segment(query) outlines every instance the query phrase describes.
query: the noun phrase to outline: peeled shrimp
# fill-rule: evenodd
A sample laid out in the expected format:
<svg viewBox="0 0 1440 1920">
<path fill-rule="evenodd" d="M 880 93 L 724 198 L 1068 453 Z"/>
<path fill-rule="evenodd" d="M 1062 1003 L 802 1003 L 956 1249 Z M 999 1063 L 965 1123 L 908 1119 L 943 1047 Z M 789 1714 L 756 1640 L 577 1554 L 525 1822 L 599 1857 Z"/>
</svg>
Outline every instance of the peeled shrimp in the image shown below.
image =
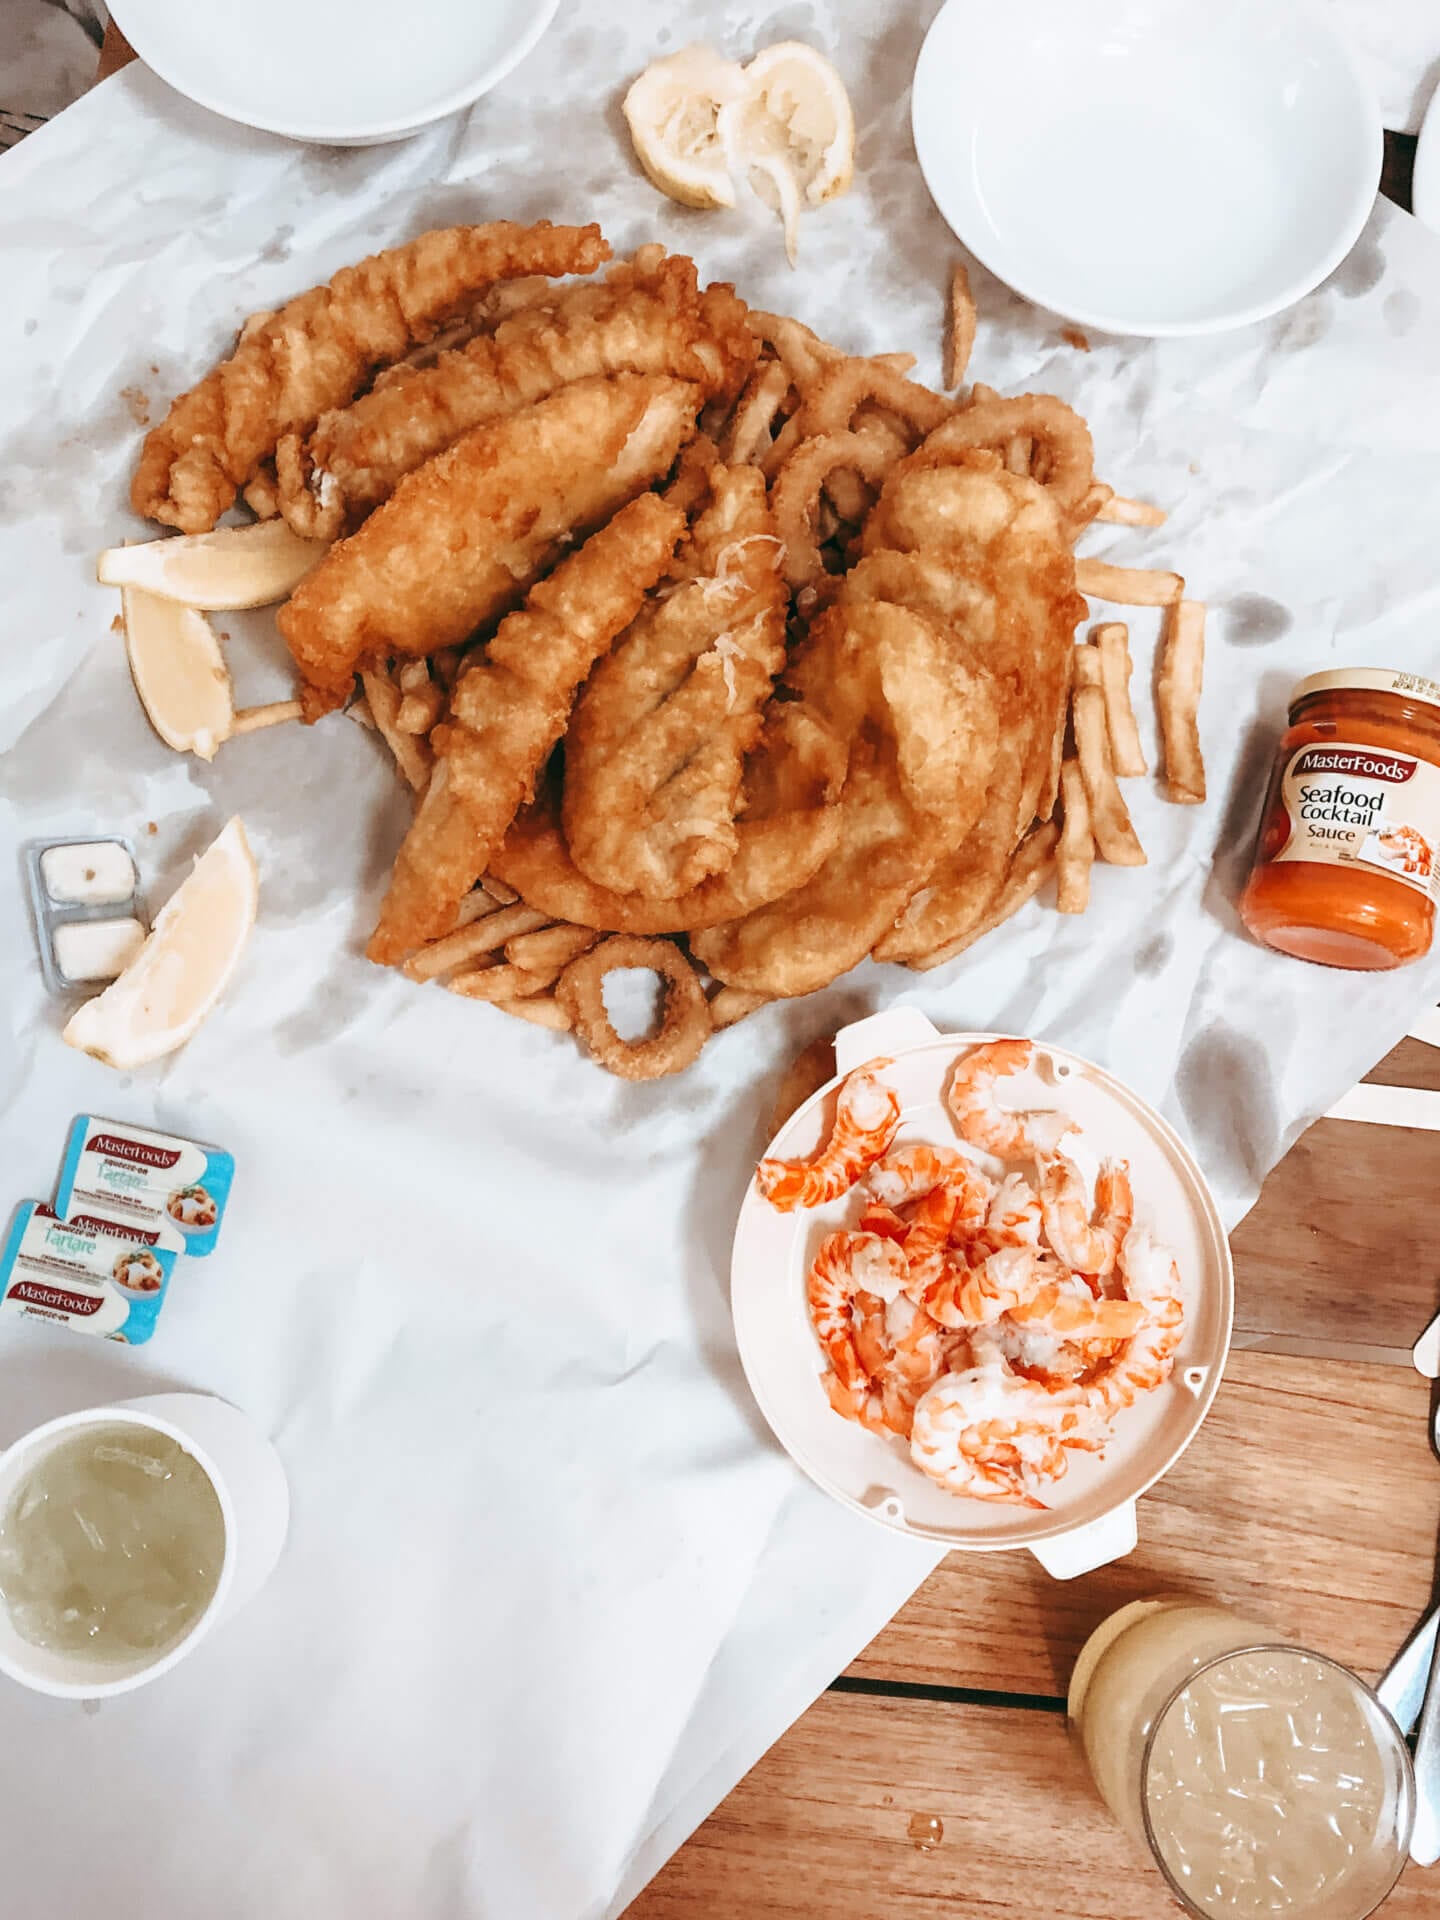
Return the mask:
<svg viewBox="0 0 1440 1920">
<path fill-rule="evenodd" d="M 1059 1478 L 1067 1468 L 1066 1448 L 1089 1442 L 1087 1394 L 1076 1386 L 1048 1389 L 1014 1372 L 997 1349 L 986 1346 L 980 1364 L 962 1373 L 945 1375 L 915 1406 L 910 1455 L 917 1466 L 948 1491 L 978 1499 L 1044 1507 L 1032 1490 L 1037 1480 Z"/>
<path fill-rule="evenodd" d="M 915 1403 L 945 1370 L 947 1350 L 945 1333 L 903 1293 L 887 1303 L 878 1295 L 862 1290 L 854 1294 L 852 1344 L 859 1371 L 844 1379 L 833 1368 L 825 1377 L 826 1391 L 835 1410 L 878 1432 L 909 1436 Z"/>
<path fill-rule="evenodd" d="M 1127 1339 L 1137 1333 L 1148 1316 L 1144 1304 L 1126 1299 L 1097 1299 L 1077 1276 L 1044 1281 L 1025 1301 L 1007 1311 L 1009 1319 L 1017 1326 L 1035 1328 L 1063 1341 L 1116 1340 Z"/>
<path fill-rule="evenodd" d="M 1073 1272 L 1104 1278 L 1114 1269 L 1121 1241 L 1133 1222 L 1133 1201 L 1127 1162 L 1108 1160 L 1103 1163 L 1096 1181 L 1096 1213 L 1093 1221 L 1083 1178 L 1075 1163 L 1060 1153 L 1047 1162 L 1042 1172 L 1039 1198 L 1046 1239 L 1064 1266 Z"/>
<path fill-rule="evenodd" d="M 880 1201 L 872 1199 L 866 1206 L 857 1223 L 857 1231 L 876 1234 L 904 1245 L 911 1230 L 910 1225 L 894 1208 Z"/>
<path fill-rule="evenodd" d="M 951 1258 L 940 1278 L 924 1293 L 921 1302 L 931 1317 L 947 1328 L 983 1326 L 1027 1302 L 1054 1273 L 1054 1268 L 1036 1248 L 1006 1247 L 985 1255 L 973 1269 L 960 1258 Z"/>
<path fill-rule="evenodd" d="M 868 1185 L 877 1199 L 897 1209 L 943 1185 L 955 1187 L 962 1195 L 967 1213 L 979 1206 L 981 1219 L 991 1191 L 991 1182 L 974 1162 L 954 1149 L 935 1147 L 923 1142 L 911 1142 L 892 1149 L 869 1170 Z"/>
<path fill-rule="evenodd" d="M 904 1249 L 909 1275 L 905 1290 L 916 1302 L 941 1278 L 946 1268 L 951 1234 L 957 1211 L 958 1195 L 949 1185 L 940 1185 L 925 1194 L 914 1207 Z"/>
<path fill-rule="evenodd" d="M 868 1378 L 855 1349 L 855 1304 L 857 1293 L 871 1293 L 883 1299 L 895 1298 L 909 1277 L 904 1252 L 894 1242 L 872 1235 L 839 1230 L 827 1236 L 816 1255 L 807 1278 L 807 1301 L 814 1330 L 842 1387 L 853 1387 Z"/>
<path fill-rule="evenodd" d="M 1097 1406 L 1108 1416 L 1132 1405 L 1138 1396 L 1161 1386 L 1173 1370 L 1175 1353 L 1184 1332 L 1184 1312 L 1178 1266 L 1168 1249 L 1143 1228 L 1132 1228 L 1122 1242 L 1117 1266 L 1131 1300 L 1143 1308 L 1146 1320 L 1096 1379 L 1091 1391 Z"/>
<path fill-rule="evenodd" d="M 879 1059 L 851 1073 L 839 1088 L 834 1126 L 825 1147 L 809 1162 L 792 1162 L 768 1158 L 761 1161 L 756 1175 L 761 1193 L 780 1211 L 819 1206 L 847 1192 L 867 1169 L 886 1152 L 900 1123 L 900 1098 L 880 1077 L 880 1070 L 891 1062 Z"/>
<path fill-rule="evenodd" d="M 992 1250 L 1003 1246 L 1039 1246 L 1042 1226 L 1041 1200 L 1030 1181 L 1021 1173 L 1006 1174 L 995 1192 L 984 1221 L 986 1239 Z"/>
<path fill-rule="evenodd" d="M 946 1095 L 947 1106 L 962 1138 L 1002 1159 L 1041 1158 L 1055 1152 L 1062 1138 L 1077 1127 L 1075 1122 L 1056 1109 L 1023 1111 L 1001 1108 L 997 1096 L 996 1080 L 1023 1072 L 1031 1063 L 1034 1049 L 1028 1040 L 1002 1039 L 978 1046 L 955 1066 Z"/>
</svg>

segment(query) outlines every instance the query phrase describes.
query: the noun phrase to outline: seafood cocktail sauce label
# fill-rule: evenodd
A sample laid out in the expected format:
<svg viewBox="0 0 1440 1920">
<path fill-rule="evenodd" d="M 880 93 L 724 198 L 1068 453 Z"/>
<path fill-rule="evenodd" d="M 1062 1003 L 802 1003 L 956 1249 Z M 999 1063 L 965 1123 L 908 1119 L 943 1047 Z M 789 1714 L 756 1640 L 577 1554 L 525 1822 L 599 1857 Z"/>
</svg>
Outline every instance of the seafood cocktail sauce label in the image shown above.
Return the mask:
<svg viewBox="0 0 1440 1920">
<path fill-rule="evenodd" d="M 97 1215 L 77 1213 L 67 1221 L 42 1203 L 27 1200 L 18 1209 L 0 1254 L 0 1312 L 59 1323 L 87 1333 L 138 1346 L 151 1338 L 182 1244 L 178 1231 L 168 1223 L 144 1229 Z"/>
<path fill-rule="evenodd" d="M 72 1123 L 58 1185 L 54 1211 L 64 1220 L 80 1212 L 96 1212 L 126 1225 L 177 1232 L 181 1249 L 190 1256 L 208 1255 L 216 1244 L 234 1175 L 234 1158 L 222 1149 L 83 1114 Z"/>
</svg>

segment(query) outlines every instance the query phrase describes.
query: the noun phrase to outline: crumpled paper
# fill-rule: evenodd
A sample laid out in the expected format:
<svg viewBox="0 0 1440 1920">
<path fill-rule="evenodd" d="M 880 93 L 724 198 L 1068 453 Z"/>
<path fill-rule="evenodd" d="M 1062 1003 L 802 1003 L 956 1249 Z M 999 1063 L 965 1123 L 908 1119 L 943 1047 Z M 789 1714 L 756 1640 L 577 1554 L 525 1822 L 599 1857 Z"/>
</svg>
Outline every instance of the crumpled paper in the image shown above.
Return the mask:
<svg viewBox="0 0 1440 1920">
<path fill-rule="evenodd" d="M 135 703 L 94 552 L 141 530 L 124 505 L 140 427 L 226 348 L 240 318 L 430 224 L 491 216 L 600 218 L 619 250 L 658 238 L 856 350 L 910 348 L 935 379 L 953 242 L 929 204 L 909 146 L 907 81 L 927 20 L 906 6 L 729 8 L 722 23 L 646 0 L 619 19 L 573 10 L 499 92 L 462 120 L 397 147 L 331 152 L 249 135 L 187 105 L 138 68 L 112 80 L 0 163 L 0 243 L 13 296 L 0 305 L 0 552 L 8 600 L 0 700 L 3 974 L 0 1133 L 12 1199 L 49 1194 L 70 1115 L 89 1110 L 220 1142 L 237 1156 L 235 1196 L 216 1255 L 180 1268 L 154 1344 L 133 1352 L 22 1324 L 0 1333 L 0 1406 L 8 1435 L 66 1408 L 182 1385 L 230 1396 L 274 1435 L 293 1478 L 294 1534 L 271 1586 L 176 1673 L 90 1717 L 7 1686 L 0 1695 L 10 1906 L 115 1919 L 201 1907 L 218 1920 L 350 1920 L 357 1911 L 588 1920 L 615 1911 L 916 1585 L 937 1557 L 827 1503 L 775 1447 L 741 1379 L 727 1311 L 728 1240 L 779 1075 L 801 1043 L 885 1004 L 914 1003 L 942 1027 L 1032 1031 L 1104 1062 L 1161 1107 L 1192 1140 L 1233 1222 L 1294 1135 L 1388 1048 L 1440 986 L 1436 962 L 1382 978 L 1307 969 L 1246 942 L 1233 906 L 1287 689 L 1304 672 L 1352 661 L 1434 670 L 1440 245 L 1384 205 L 1332 282 L 1275 322 L 1207 341 L 1062 343 L 1058 325 L 974 270 L 981 315 L 975 377 L 1063 393 L 1092 419 L 1104 476 L 1172 510 L 1159 533 L 1098 529 L 1088 546 L 1121 562 L 1179 566 L 1212 609 L 1204 726 L 1212 802 L 1179 809 L 1130 784 L 1148 868 L 1096 871 L 1093 910 L 1076 920 L 1035 905 L 956 965 L 925 976 L 867 965 L 820 996 L 765 1011 L 716 1039 L 682 1079 L 629 1087 L 588 1066 L 571 1042 L 372 968 L 360 954 L 407 811 L 379 742 L 341 718 L 231 742 L 211 766 L 164 750 Z M 19 843 L 72 830 L 133 832 L 155 905 L 232 812 L 243 815 L 262 869 L 260 924 L 223 1007 L 179 1056 L 120 1076 L 61 1046 L 15 881 Z M 631 165 L 616 102 L 645 58 L 705 31 L 735 52 L 792 32 L 830 49 L 852 86 L 862 137 L 855 191 L 805 220 L 798 273 L 759 203 L 701 217 L 659 199 Z M 288 680 L 270 615 L 221 616 L 243 703 L 281 694 Z M 83 1844 L 57 1844 L 61 1807 L 83 1810 Z M 1138 611 L 1132 644 L 1149 661 L 1157 616 Z"/>
</svg>

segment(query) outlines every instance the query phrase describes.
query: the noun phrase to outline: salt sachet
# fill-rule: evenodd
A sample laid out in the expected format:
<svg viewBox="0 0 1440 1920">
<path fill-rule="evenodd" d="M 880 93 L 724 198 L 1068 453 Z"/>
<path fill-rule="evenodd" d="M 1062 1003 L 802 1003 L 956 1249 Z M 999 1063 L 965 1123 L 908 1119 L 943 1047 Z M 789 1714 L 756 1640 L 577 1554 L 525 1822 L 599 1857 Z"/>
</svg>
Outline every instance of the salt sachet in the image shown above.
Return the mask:
<svg viewBox="0 0 1440 1920">
<path fill-rule="evenodd" d="M 147 1229 L 179 1229 L 181 1251 L 191 1256 L 209 1255 L 217 1241 L 234 1175 L 233 1156 L 219 1148 L 93 1116 L 79 1115 L 69 1133 L 54 1206 L 62 1220 L 80 1211 L 100 1213 L 117 1221 Z"/>
<path fill-rule="evenodd" d="M 138 1346 L 151 1339 L 183 1243 L 177 1229 L 168 1222 L 148 1229 L 81 1212 L 66 1221 L 45 1204 L 29 1200 L 19 1206 L 0 1254 L 0 1315 L 17 1315 L 68 1325 L 76 1330 Z"/>
</svg>

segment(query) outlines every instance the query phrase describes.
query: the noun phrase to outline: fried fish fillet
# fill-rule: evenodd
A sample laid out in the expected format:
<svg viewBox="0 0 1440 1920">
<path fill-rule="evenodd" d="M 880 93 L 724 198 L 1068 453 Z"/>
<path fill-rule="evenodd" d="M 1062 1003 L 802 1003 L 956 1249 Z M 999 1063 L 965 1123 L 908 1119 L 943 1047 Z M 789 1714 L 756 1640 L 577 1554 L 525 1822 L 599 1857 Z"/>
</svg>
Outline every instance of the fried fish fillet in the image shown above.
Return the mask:
<svg viewBox="0 0 1440 1920">
<path fill-rule="evenodd" d="M 787 592 L 779 567 L 782 554 L 762 474 L 755 468 L 713 466 L 708 475 L 709 494 L 661 594 L 647 601 L 631 629 L 595 668 L 579 700 L 567 735 L 563 818 L 573 862 L 592 880 L 614 891 L 670 900 L 729 867 L 739 842 L 735 824 L 745 755 L 756 739 L 774 676 L 784 662 Z"/>
<path fill-rule="evenodd" d="M 766 711 L 760 741 L 744 765 L 745 808 L 737 822 L 738 846 L 729 868 L 669 902 L 616 893 L 591 881 L 574 866 L 560 826 L 558 768 L 546 781 L 535 804 L 519 815 L 490 864 L 489 871 L 515 889 L 527 903 L 557 918 L 601 930 L 646 935 L 686 931 L 734 920 L 790 893 L 810 879 L 837 846 L 842 823 L 836 802 L 844 782 L 848 758 L 845 743 L 814 719 L 800 703 L 775 703 Z"/>
<path fill-rule="evenodd" d="M 699 384 L 705 400 L 734 398 L 754 361 L 758 343 L 746 325 L 746 308 L 729 286 L 717 285 L 700 294 L 693 260 L 649 246 L 598 283 L 572 286 L 421 366 L 398 367 L 381 376 L 367 395 L 322 417 L 309 434 L 286 434 L 277 449 L 280 509 L 292 527 L 307 537 L 333 538 L 391 495 L 400 478 L 475 426 L 523 408 L 576 379 L 617 372 L 667 374 Z"/>
<path fill-rule="evenodd" d="M 785 683 L 846 748 L 849 769 L 835 812 L 841 817 L 838 846 L 805 886 L 743 919 L 694 934 L 694 954 L 725 984 L 778 997 L 802 995 L 825 985 L 864 958 L 942 852 L 972 827 L 985 802 L 999 730 L 992 680 L 966 664 L 961 650 L 939 622 L 903 608 L 874 602 L 835 607 L 817 620 Z"/>
<path fill-rule="evenodd" d="M 441 330 L 497 280 L 591 272 L 610 255 L 598 226 L 564 227 L 497 222 L 435 230 L 341 270 L 332 280 L 293 299 L 277 312 L 252 316 L 242 330 L 234 353 L 172 404 L 165 420 L 147 435 L 130 493 L 135 512 L 192 533 L 211 529 L 287 433 L 306 430 L 328 409 L 346 405 L 377 370 Z"/>
<path fill-rule="evenodd" d="M 308 720 L 341 703 L 357 670 L 391 655 L 422 656 L 462 642 L 514 607 L 575 536 L 582 537 L 667 473 L 694 430 L 702 392 L 693 384 L 661 376 L 625 374 L 576 382 L 529 408 L 474 430 L 410 475 L 354 535 L 334 545 L 280 610 L 277 621 L 306 683 L 302 695 Z"/>
<path fill-rule="evenodd" d="M 438 759 L 429 784 L 398 857 L 368 957 L 382 964 L 394 964 L 425 941 L 450 931 L 461 904 L 519 809 L 533 796 L 536 777 L 564 729 L 576 691 L 596 659 L 633 620 L 646 594 L 663 574 L 685 529 L 685 514 L 653 493 L 636 498 L 532 590 L 523 608 L 504 619 L 487 647 L 470 655 L 452 690 L 447 717 L 430 737 Z"/>
<path fill-rule="evenodd" d="M 1001 729 L 986 809 L 963 838 L 954 839 L 874 949 L 878 960 L 913 961 L 951 944 L 983 915 L 1003 883 L 1014 850 L 1038 813 L 1045 815 L 1055 746 L 1062 735 L 1074 628 L 1087 609 L 1074 587 L 1074 564 L 1062 511 L 1052 492 L 1005 470 L 993 454 L 965 450 L 950 464 L 928 464 L 919 454 L 895 470 L 866 526 L 865 554 L 841 587 L 840 602 L 882 600 L 911 608 L 946 624 L 975 668 L 992 676 Z"/>
</svg>

